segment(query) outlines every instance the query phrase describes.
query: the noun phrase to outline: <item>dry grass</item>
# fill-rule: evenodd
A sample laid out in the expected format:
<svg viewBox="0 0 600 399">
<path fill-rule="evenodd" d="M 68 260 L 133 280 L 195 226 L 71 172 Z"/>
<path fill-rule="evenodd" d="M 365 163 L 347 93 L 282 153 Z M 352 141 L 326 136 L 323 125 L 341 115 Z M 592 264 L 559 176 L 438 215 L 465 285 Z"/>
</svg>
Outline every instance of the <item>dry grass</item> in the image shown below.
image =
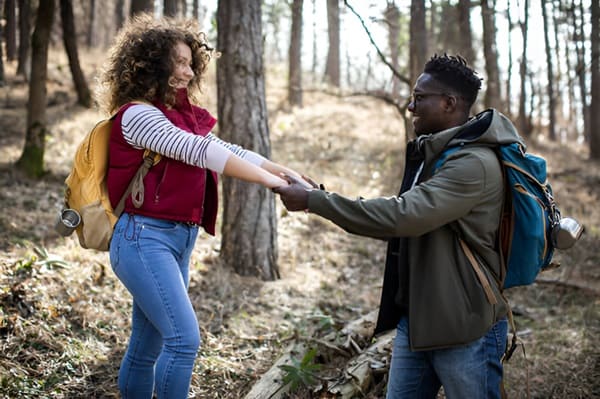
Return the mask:
<svg viewBox="0 0 600 399">
<path fill-rule="evenodd" d="M 49 175 L 41 181 L 31 181 L 15 173 L 9 165 L 17 159 L 23 144 L 26 88 L 22 82 L 0 91 L 0 178 L 3 188 L 0 192 L 0 249 L 0 398 L 116 398 L 116 372 L 129 335 L 130 297 L 112 273 L 106 254 L 81 249 L 74 238 L 60 238 L 50 229 L 61 202 L 61 187 L 75 146 L 85 132 L 101 117 L 98 113 L 75 106 L 67 68 L 54 67 L 48 95 L 52 101 L 48 111 L 51 134 L 47 141 L 46 161 Z M 240 398 L 293 339 L 324 335 L 378 306 L 386 243 L 348 235 L 328 222 L 303 213 L 290 215 L 279 205 L 279 263 L 282 279 L 271 283 L 236 275 L 218 259 L 220 237 L 200 236 L 192 260 L 190 293 L 201 324 L 203 341 L 192 382 L 192 398 Z M 539 284 L 509 292 L 528 357 L 517 351 L 507 367 L 507 385 L 511 397 L 525 397 L 527 370 L 532 398 L 600 398 L 600 353 L 597 347 L 600 336 L 600 257 L 597 246 L 600 233 L 600 165 L 586 161 L 586 150 L 547 144 L 534 147 L 550 160 L 555 190 L 563 212 L 584 221 L 588 231 L 576 249 L 557 254 L 564 267 L 545 276 L 571 285 Z M 268 94 L 273 158 L 315 178 L 330 190 L 353 196 L 395 195 L 403 165 L 403 132 L 401 120 L 391 109 L 376 100 L 365 98 L 334 98 L 317 92 L 305 93 L 305 107 L 291 110 L 284 106 L 285 86 L 280 73 L 269 73 Z M 206 107 L 215 114 L 214 85 L 207 89 Z M 373 387 L 368 397 L 381 397 L 382 384 Z"/>
</svg>

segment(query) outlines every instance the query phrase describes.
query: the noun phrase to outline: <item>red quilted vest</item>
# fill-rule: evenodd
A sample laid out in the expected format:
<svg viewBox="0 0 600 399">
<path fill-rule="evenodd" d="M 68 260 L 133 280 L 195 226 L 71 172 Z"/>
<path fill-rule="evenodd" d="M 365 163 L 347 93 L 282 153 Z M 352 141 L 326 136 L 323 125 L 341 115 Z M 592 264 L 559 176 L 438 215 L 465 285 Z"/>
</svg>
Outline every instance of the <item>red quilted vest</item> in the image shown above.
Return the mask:
<svg viewBox="0 0 600 399">
<path fill-rule="evenodd" d="M 218 183 L 217 174 L 207 169 L 200 168 L 163 156 L 160 161 L 150 169 L 144 180 L 144 200 L 141 208 L 134 208 L 130 197 L 126 201 L 124 212 L 180 222 L 191 222 L 201 225 L 207 233 L 214 235 L 218 204 Z M 112 206 L 116 206 L 142 161 L 144 150 L 134 148 L 124 140 L 121 128 L 121 122 L 124 111 L 134 104 L 130 103 L 121 108 L 115 117 L 112 129 L 109 150 L 109 168 L 107 178 L 107 185 Z M 160 103 L 154 103 L 174 125 L 193 134 L 205 136 L 210 132 L 216 123 L 216 119 L 205 109 L 192 105 L 187 98 L 187 90 L 183 89 L 178 92 L 176 104 L 173 108 L 168 108 Z"/>
</svg>

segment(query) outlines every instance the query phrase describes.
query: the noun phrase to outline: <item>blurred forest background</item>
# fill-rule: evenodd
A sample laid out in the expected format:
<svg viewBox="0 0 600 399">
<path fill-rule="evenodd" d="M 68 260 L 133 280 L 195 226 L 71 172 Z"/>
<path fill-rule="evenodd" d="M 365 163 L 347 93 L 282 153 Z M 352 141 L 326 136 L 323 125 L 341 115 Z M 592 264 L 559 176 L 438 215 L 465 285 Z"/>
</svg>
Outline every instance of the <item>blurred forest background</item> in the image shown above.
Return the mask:
<svg viewBox="0 0 600 399">
<path fill-rule="evenodd" d="M 495 107 L 512 119 L 532 151 L 547 158 L 550 181 L 563 215 L 576 217 L 587 229 L 575 248 L 554 254 L 563 267 L 542 274 L 534 285 L 508 290 L 523 346 L 506 366 L 506 384 L 510 397 L 600 398 L 600 258 L 598 242 L 600 231 L 600 5 L 598 0 L 262 0 L 113 0 L 0 0 L 0 251 L 0 398 L 115 398 L 118 364 L 127 343 L 131 298 L 112 274 L 106 253 L 80 249 L 75 237 L 59 237 L 52 228 L 62 204 L 63 184 L 79 141 L 104 116 L 94 101 L 95 80 L 116 34 L 127 18 L 140 12 L 197 19 L 222 57 L 211 64 L 201 105 L 218 117 L 217 135 L 273 158 L 324 183 L 328 189 L 350 196 L 395 195 L 400 185 L 406 141 L 414 137 L 407 108 L 412 87 L 425 62 L 435 53 L 462 54 L 483 77 L 483 88 L 474 111 Z M 374 313 L 379 303 L 386 243 L 348 235 L 332 224 L 306 214 L 288 214 L 271 192 L 252 185 L 224 179 L 218 237 L 200 236 L 192 260 L 190 295 L 199 317 L 203 340 L 193 379 L 191 398 L 383 398 L 389 359 L 391 334 L 371 340 Z"/>
</svg>

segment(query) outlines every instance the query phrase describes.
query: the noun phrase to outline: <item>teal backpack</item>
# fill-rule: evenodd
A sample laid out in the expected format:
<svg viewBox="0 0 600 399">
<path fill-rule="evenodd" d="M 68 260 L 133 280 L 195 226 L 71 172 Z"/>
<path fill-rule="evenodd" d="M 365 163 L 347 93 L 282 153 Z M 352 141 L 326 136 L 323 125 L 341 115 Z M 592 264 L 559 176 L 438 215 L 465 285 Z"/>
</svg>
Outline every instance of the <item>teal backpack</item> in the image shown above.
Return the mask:
<svg viewBox="0 0 600 399">
<path fill-rule="evenodd" d="M 561 218 L 560 212 L 554 200 L 552 189 L 547 180 L 546 162 L 543 158 L 527 153 L 518 142 L 499 146 L 496 151 L 502 166 L 506 189 L 501 221 L 499 243 L 506 268 L 506 274 L 504 280 L 504 288 L 532 284 L 540 271 L 557 265 L 551 263 L 555 247 L 553 243 L 553 232 L 559 225 Z M 449 156 L 463 147 L 455 146 L 445 150 L 435 164 L 434 171 L 441 167 Z"/>
</svg>

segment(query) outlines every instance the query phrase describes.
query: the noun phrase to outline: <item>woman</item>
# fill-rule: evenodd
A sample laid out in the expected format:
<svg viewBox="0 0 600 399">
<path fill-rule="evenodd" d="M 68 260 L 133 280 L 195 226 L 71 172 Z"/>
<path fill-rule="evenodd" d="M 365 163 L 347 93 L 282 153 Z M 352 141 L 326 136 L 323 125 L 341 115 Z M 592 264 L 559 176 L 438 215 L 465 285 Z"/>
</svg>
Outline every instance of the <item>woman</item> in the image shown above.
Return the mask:
<svg viewBox="0 0 600 399">
<path fill-rule="evenodd" d="M 126 200 L 124 211 L 116 224 L 110 247 L 110 261 L 115 273 L 133 297 L 132 328 L 130 341 L 119 371 L 118 385 L 123 398 L 152 398 L 153 392 L 160 398 L 187 398 L 194 363 L 200 343 L 199 326 L 187 292 L 190 258 L 199 227 L 214 236 L 217 210 L 217 172 L 270 188 L 288 185 L 280 176 L 283 172 L 299 177 L 297 173 L 238 146 L 223 142 L 210 133 L 216 121 L 207 111 L 193 104 L 194 94 L 199 91 L 201 79 L 214 52 L 205 42 L 205 36 L 192 21 L 154 20 L 150 15 L 142 15 L 131 20 L 117 38 L 101 80 L 104 106 L 115 116 L 111 136 L 107 184 L 112 205 L 116 206 L 140 164 L 146 149 L 163 155 L 150 169 L 144 180 L 144 194 L 135 205 L 131 197 Z"/>
</svg>

